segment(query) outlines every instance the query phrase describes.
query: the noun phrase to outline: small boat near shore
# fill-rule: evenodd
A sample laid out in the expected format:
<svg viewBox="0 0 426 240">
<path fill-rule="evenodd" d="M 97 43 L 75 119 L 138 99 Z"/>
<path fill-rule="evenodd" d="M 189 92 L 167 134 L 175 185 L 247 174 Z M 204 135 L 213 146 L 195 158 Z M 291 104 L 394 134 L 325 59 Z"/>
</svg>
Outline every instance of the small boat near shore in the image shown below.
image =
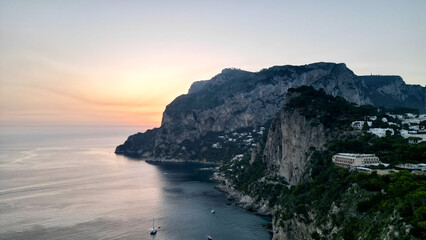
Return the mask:
<svg viewBox="0 0 426 240">
<path fill-rule="evenodd" d="M 152 228 L 150 232 L 150 235 L 155 235 L 157 232 L 156 228 L 155 230 L 154 220 L 153 218 L 153 224 Z"/>
</svg>

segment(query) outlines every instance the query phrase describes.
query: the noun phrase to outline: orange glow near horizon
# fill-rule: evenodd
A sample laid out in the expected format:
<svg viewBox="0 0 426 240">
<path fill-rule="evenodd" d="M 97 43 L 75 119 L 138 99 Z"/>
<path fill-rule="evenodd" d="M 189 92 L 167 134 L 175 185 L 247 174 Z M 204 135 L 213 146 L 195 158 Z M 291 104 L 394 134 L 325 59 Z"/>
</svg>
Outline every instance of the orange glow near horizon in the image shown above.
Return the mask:
<svg viewBox="0 0 426 240">
<path fill-rule="evenodd" d="M 0 126 L 52 126 L 59 125 L 63 126 L 84 125 L 139 126 L 144 129 L 160 126 L 164 109 L 175 97 L 186 93 L 194 79 L 194 75 L 201 75 L 206 72 L 213 72 L 217 70 L 205 71 L 202 66 L 177 64 L 163 69 L 152 67 L 133 67 L 134 63 L 107 66 L 104 70 L 94 66 L 92 71 L 86 70 L 87 66 L 78 67 L 52 60 L 41 60 L 33 57 L 25 59 L 27 63 L 24 70 L 13 68 L 3 68 L 1 73 L 9 78 L 2 78 L 0 110 L 8 114 L 0 114 Z M 212 77 L 207 75 L 205 79 Z"/>
<path fill-rule="evenodd" d="M 81 125 L 98 126 L 139 126 L 143 129 L 160 126 L 162 114 L 166 106 L 178 96 L 186 93 L 193 81 L 210 79 L 224 68 L 235 67 L 250 71 L 256 71 L 276 65 L 301 65 L 316 62 L 343 62 L 358 75 L 377 74 L 401 75 L 407 83 L 425 85 L 426 48 L 422 48 L 426 38 L 426 32 L 418 29 L 425 29 L 426 17 L 424 13 L 426 2 L 415 1 L 396 3 L 384 1 L 367 1 L 363 3 L 343 3 L 335 1 L 320 5 L 315 1 L 292 2 L 282 1 L 259 2 L 255 1 L 233 1 L 224 3 L 220 1 L 193 1 L 189 0 L 164 3 L 157 1 L 28 1 L 0 1 L 0 126 L 77 126 Z"/>
<path fill-rule="evenodd" d="M 5 125 L 53 125 L 77 125 L 86 124 L 147 126 L 152 127 L 158 127 L 161 122 L 162 113 L 166 105 L 170 102 L 179 94 L 183 94 L 185 86 L 178 87 L 173 82 L 168 86 L 163 86 L 152 81 L 138 80 L 138 76 L 127 76 L 123 74 L 122 81 L 112 81 L 108 84 L 109 80 L 99 80 L 95 78 L 74 80 L 58 81 L 50 80 L 46 77 L 31 76 L 31 81 L 26 82 L 24 78 L 19 84 L 8 82 L 2 87 L 6 87 L 10 90 L 1 94 L 2 99 L 1 110 L 9 113 L 0 117 L 0 124 Z M 162 82 L 169 76 L 156 76 L 152 74 L 147 78 L 154 79 L 164 78 L 157 81 Z M 13 99 L 13 104 L 7 99 Z"/>
</svg>

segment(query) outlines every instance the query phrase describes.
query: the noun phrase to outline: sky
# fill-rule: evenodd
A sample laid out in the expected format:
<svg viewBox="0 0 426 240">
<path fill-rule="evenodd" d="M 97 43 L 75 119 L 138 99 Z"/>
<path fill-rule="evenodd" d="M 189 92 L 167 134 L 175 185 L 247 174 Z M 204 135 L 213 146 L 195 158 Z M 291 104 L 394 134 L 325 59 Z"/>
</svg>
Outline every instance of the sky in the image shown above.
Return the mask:
<svg viewBox="0 0 426 240">
<path fill-rule="evenodd" d="M 254 71 L 277 65 L 301 65 L 320 61 L 345 63 L 357 75 L 377 74 L 388 75 L 400 75 L 406 83 L 426 86 L 426 0 L 399 1 L 389 0 L 364 1 L 318 0 L 306 1 L 247 1 L 216 0 L 194 1 L 152 1 L 62 0 L 42 1 L 0 0 L 0 127 L 51 126 L 134 126 L 142 130 L 160 126 L 163 109 L 176 97 L 186 93 L 193 81 L 210 79 L 224 68 L 233 67 Z"/>
</svg>

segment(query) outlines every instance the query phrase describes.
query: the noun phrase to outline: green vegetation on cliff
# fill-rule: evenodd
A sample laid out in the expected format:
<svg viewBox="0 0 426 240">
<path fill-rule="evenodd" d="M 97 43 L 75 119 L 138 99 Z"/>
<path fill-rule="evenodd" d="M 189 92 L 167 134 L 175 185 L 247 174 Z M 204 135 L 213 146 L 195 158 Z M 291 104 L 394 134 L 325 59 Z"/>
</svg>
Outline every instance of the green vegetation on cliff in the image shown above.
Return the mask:
<svg viewBox="0 0 426 240">
<path fill-rule="evenodd" d="M 155 145 L 155 137 L 158 130 L 158 128 L 154 128 L 143 133 L 139 133 L 129 136 L 127 140 L 121 145 L 117 146 L 115 153 L 124 153 L 129 156 L 139 157 L 139 153 L 137 152 L 142 151 L 148 149 L 153 149 Z"/>
<path fill-rule="evenodd" d="M 307 171 L 310 172 L 310 179 L 290 188 L 281 194 L 277 205 L 279 210 L 275 214 L 275 218 L 281 226 L 285 226 L 285 221 L 292 218 L 296 218 L 307 224 L 311 223 L 321 230 L 322 234 L 313 231 L 312 238 L 317 239 L 382 239 L 388 232 L 392 234 L 391 239 L 421 239 L 426 237 L 426 177 L 414 175 L 407 171 L 402 171 L 388 175 L 380 176 L 375 172 L 369 174 L 361 172 L 352 172 L 335 166 L 331 161 L 332 151 L 315 151 Z"/>
<path fill-rule="evenodd" d="M 211 162 L 220 162 L 231 159 L 233 156 L 250 151 L 253 145 L 247 143 L 247 133 L 250 133 L 250 137 L 253 142 L 257 142 L 260 137 L 257 132 L 253 132 L 253 128 L 240 128 L 231 133 L 227 134 L 223 132 L 209 132 L 201 138 L 196 140 L 186 140 L 182 142 L 183 148 L 179 151 L 177 151 L 177 157 L 182 157 L 182 155 L 189 153 L 195 158 L 206 161 Z"/>
<path fill-rule="evenodd" d="M 297 94 L 296 96 L 291 98 L 285 106 L 286 109 L 297 110 L 309 120 L 313 119 L 313 123 L 318 122 L 329 128 L 341 127 L 346 128 L 351 122 L 360 119 L 364 116 L 373 115 L 377 114 L 377 108 L 371 105 L 365 105 L 358 107 L 354 104 L 350 103 L 340 96 L 334 97 L 330 95 L 327 95 L 323 89 L 316 91 L 313 87 L 303 86 L 302 87 L 290 89 L 288 90 L 289 94 Z"/>
<path fill-rule="evenodd" d="M 335 166 L 331 159 L 333 155 L 339 152 L 360 153 L 374 153 L 384 162 L 393 166 L 400 163 L 424 163 L 426 159 L 426 143 L 412 144 L 400 136 L 387 136 L 380 138 L 364 131 L 353 131 L 350 126 L 350 122 L 370 116 L 382 116 L 374 106 L 356 106 L 339 97 L 330 96 L 321 91 L 317 91 L 309 87 L 288 90 L 293 96 L 284 107 L 287 112 L 298 111 L 314 125 L 321 124 L 330 131 L 340 133 L 322 149 L 308 148 L 306 152 L 307 165 L 304 172 L 304 180 L 293 186 L 288 185 L 284 178 L 278 177 L 276 169 L 272 169 L 263 153 L 265 138 L 263 140 L 255 158 L 251 159 L 248 155 L 240 160 L 231 162 L 222 166 L 221 170 L 233 183 L 235 188 L 251 196 L 258 201 L 265 200 L 276 209 L 274 216 L 275 225 L 280 227 L 287 233 L 295 230 L 296 225 L 306 225 L 311 239 L 426 239 L 426 175 L 416 175 L 408 171 L 400 171 L 380 176 L 375 170 L 371 174 L 353 171 Z"/>
</svg>

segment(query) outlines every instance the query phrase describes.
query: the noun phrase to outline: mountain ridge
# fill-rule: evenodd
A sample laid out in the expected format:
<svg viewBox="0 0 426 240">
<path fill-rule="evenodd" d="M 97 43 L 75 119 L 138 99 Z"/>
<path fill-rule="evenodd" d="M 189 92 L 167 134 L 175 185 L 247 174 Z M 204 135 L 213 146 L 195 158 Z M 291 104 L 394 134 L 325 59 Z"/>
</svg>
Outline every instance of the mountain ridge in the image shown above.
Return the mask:
<svg viewBox="0 0 426 240">
<path fill-rule="evenodd" d="M 420 108 L 420 112 L 426 112 L 426 87 L 405 84 L 400 76 L 357 76 L 343 63 L 332 63 L 320 62 L 301 66 L 283 65 L 263 69 L 258 72 L 250 72 L 233 68 L 226 69 L 209 80 L 194 82 L 187 93 L 178 97 L 167 106 L 163 114 L 161 126 L 148 134 L 150 137 L 140 137 L 142 133 L 131 136 L 123 145 L 118 146 L 115 153 L 162 161 L 171 160 L 176 161 L 224 161 L 223 156 L 217 156 L 221 159 L 211 159 L 200 156 L 208 155 L 210 146 L 200 145 L 195 146 L 196 142 L 212 132 L 225 134 L 245 128 L 259 128 L 272 119 L 281 107 L 288 89 L 304 85 L 312 86 L 316 89 L 324 89 L 326 93 L 336 96 L 341 96 L 351 102 L 358 104 L 370 104 L 388 107 L 402 106 Z M 205 149 L 204 153 L 196 148 Z"/>
</svg>

